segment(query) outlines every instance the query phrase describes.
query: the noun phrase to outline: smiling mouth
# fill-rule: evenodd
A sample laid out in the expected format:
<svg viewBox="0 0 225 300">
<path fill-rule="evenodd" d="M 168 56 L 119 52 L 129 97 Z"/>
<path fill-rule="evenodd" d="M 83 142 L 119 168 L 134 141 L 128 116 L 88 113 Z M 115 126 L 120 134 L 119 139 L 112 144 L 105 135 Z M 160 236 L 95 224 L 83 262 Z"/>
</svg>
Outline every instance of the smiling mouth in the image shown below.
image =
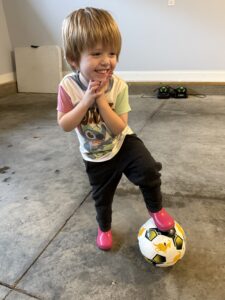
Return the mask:
<svg viewBox="0 0 225 300">
<path fill-rule="evenodd" d="M 99 70 L 95 70 L 97 74 L 98 74 L 105 77 L 107 79 L 111 78 L 113 74 L 113 71 L 110 69 L 103 69 Z"/>
<path fill-rule="evenodd" d="M 109 73 L 111 71 L 108 69 L 101 69 L 99 70 L 95 70 L 96 72 L 100 74 L 104 74 L 104 75 Z"/>
</svg>

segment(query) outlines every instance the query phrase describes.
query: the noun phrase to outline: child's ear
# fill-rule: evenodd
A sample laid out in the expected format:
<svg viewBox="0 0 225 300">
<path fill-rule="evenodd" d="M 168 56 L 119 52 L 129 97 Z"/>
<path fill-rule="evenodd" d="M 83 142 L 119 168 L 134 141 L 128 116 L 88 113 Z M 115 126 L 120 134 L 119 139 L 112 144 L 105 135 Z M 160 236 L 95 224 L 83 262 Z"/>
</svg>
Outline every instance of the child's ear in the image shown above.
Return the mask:
<svg viewBox="0 0 225 300">
<path fill-rule="evenodd" d="M 70 61 L 70 64 L 74 70 L 79 70 L 79 65 L 74 61 Z"/>
</svg>

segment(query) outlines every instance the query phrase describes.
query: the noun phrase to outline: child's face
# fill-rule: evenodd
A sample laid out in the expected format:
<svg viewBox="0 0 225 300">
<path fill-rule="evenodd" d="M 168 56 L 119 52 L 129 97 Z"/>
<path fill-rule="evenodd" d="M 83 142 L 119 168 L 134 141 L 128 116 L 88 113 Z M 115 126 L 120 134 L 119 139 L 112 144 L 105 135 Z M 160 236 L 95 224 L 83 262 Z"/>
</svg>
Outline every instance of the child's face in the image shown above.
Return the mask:
<svg viewBox="0 0 225 300">
<path fill-rule="evenodd" d="M 98 45 L 92 49 L 83 52 L 80 59 L 79 69 L 81 73 L 87 81 L 88 82 L 91 80 L 99 81 L 103 81 L 106 80 L 111 77 L 117 63 L 117 58 L 116 54 L 113 50 L 113 49 L 108 48 L 104 48 L 100 45 Z"/>
</svg>

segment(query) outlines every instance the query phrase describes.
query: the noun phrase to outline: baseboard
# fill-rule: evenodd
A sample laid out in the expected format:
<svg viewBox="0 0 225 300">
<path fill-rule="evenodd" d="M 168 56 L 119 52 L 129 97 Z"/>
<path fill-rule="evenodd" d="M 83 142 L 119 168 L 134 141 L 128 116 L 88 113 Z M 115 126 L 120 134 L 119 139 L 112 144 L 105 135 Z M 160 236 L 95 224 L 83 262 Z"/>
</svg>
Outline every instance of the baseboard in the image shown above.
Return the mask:
<svg viewBox="0 0 225 300">
<path fill-rule="evenodd" d="M 192 71 L 115 71 L 115 74 L 122 78 L 127 82 L 140 83 L 145 83 L 145 82 L 149 84 L 154 83 L 152 84 L 159 83 L 189 83 L 206 84 L 204 83 L 211 84 L 225 84 L 225 71 L 216 70 L 214 71 L 198 71 L 194 70 Z M 64 76 L 72 71 L 64 71 L 62 76 Z"/>
<path fill-rule="evenodd" d="M 17 88 L 16 77 L 14 72 L 10 72 L 12 73 L 1 74 L 0 77 L 0 98 L 2 98 L 12 94 L 17 93 Z"/>
<path fill-rule="evenodd" d="M 165 82 L 172 83 L 170 82 L 179 83 L 225 83 L 225 71 L 198 71 L 195 70 L 191 71 L 116 71 L 115 73 L 126 81 L 129 82 L 139 82 L 158 83 L 162 82 L 167 83 Z"/>
<path fill-rule="evenodd" d="M 15 72 L 9 72 L 11 73 L 0 74 L 0 86 L 1 84 L 5 84 L 7 83 L 16 81 L 16 77 Z"/>
</svg>

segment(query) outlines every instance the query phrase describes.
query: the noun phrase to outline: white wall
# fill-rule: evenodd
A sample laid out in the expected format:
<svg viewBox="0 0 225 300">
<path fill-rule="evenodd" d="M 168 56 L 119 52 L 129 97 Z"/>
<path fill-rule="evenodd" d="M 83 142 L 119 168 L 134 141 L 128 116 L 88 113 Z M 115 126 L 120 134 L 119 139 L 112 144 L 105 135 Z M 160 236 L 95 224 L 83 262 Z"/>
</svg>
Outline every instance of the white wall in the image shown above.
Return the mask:
<svg viewBox="0 0 225 300">
<path fill-rule="evenodd" d="M 211 81 L 225 81 L 225 61 L 224 57 L 225 49 L 225 20 L 224 16 L 225 6 L 225 0 L 215 0 L 211 1 L 201 0 L 176 0 L 176 6 L 168 6 L 168 0 L 115 0 L 111 1 L 101 0 L 90 1 L 60 0 L 3 0 L 4 7 L 10 36 L 13 48 L 19 46 L 28 46 L 32 44 L 42 45 L 57 44 L 61 46 L 61 25 L 63 18 L 73 10 L 81 7 L 90 6 L 99 7 L 109 10 L 117 21 L 121 30 L 123 38 L 123 47 L 117 71 L 122 71 L 126 79 L 132 78 L 138 80 L 164 80 Z"/>
<path fill-rule="evenodd" d="M 9 81 L 13 80 L 13 76 L 12 53 L 12 47 L 9 36 L 8 30 L 7 28 L 5 16 L 2 3 L 2 0 L 0 0 L 0 83 Z"/>
</svg>

